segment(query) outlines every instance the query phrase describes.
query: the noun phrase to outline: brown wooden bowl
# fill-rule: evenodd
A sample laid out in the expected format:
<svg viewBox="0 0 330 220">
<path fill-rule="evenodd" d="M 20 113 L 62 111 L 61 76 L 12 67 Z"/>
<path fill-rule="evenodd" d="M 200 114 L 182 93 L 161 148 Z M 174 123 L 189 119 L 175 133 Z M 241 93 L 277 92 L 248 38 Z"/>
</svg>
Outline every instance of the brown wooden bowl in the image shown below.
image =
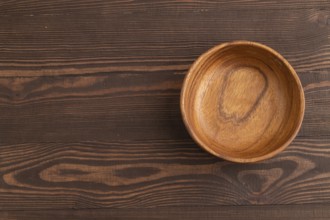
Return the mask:
<svg viewBox="0 0 330 220">
<path fill-rule="evenodd" d="M 270 158 L 287 147 L 294 138 L 299 130 L 303 119 L 305 105 L 303 89 L 297 74 L 290 64 L 278 53 L 272 49 L 259 43 L 244 41 L 237 41 L 221 44 L 211 49 L 199 57 L 192 66 L 186 76 L 181 93 L 181 109 L 184 122 L 190 134 L 204 149 L 218 157 L 235 162 L 254 162 Z"/>
</svg>

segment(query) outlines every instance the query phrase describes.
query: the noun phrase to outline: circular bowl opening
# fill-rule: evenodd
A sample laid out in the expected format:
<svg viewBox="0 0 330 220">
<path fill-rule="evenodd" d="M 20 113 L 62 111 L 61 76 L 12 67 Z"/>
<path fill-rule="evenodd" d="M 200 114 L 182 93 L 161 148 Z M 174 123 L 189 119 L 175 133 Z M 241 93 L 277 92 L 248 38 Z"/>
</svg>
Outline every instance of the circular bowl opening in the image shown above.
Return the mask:
<svg viewBox="0 0 330 220">
<path fill-rule="evenodd" d="M 218 157 L 235 162 L 254 162 L 270 158 L 289 145 L 296 135 L 300 128 L 304 113 L 304 93 L 299 79 L 296 73 L 289 63 L 278 53 L 272 49 L 259 43 L 244 41 L 238 41 L 222 44 L 211 49 L 199 57 L 192 66 L 186 76 L 181 93 L 181 110 L 184 122 L 190 134 L 200 146 Z"/>
</svg>

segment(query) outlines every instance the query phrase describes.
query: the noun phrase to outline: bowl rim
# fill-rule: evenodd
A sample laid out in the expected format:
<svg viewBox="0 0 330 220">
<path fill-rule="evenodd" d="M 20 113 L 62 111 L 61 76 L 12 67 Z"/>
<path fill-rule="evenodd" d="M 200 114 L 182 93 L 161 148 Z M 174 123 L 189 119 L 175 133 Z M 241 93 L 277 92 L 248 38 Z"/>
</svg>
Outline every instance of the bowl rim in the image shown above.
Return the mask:
<svg viewBox="0 0 330 220">
<path fill-rule="evenodd" d="M 262 161 L 270 158 L 281 152 L 288 147 L 297 135 L 301 127 L 303 120 L 305 112 L 305 97 L 303 87 L 297 73 L 288 61 L 279 53 L 273 49 L 261 43 L 251 41 L 241 40 L 234 41 L 222 43 L 211 48 L 199 56 L 194 62 L 189 69 L 187 73 L 184 78 L 182 87 L 180 95 L 180 108 L 183 121 L 188 132 L 191 136 L 197 143 L 203 149 L 217 157 L 224 159 L 228 161 L 240 163 L 250 163 Z M 289 69 L 290 73 L 293 77 L 296 84 L 297 84 L 300 96 L 300 106 L 299 119 L 296 128 L 293 133 L 284 144 L 275 150 L 263 155 L 257 157 L 247 158 L 243 158 L 233 157 L 221 154 L 215 151 L 209 146 L 202 141 L 194 131 L 188 122 L 186 113 L 184 109 L 185 104 L 186 92 L 188 85 L 187 80 L 192 76 L 192 72 L 205 57 L 225 47 L 232 46 L 237 46 L 239 45 L 247 45 L 261 48 L 269 52 L 275 56 Z"/>
</svg>

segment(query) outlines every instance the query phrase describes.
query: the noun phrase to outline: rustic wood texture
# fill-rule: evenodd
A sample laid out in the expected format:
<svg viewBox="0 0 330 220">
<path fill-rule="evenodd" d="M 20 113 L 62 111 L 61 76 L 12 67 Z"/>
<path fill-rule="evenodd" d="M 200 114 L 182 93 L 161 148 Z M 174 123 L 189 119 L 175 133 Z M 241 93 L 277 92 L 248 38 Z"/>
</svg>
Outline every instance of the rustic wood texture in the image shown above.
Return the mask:
<svg viewBox="0 0 330 220">
<path fill-rule="evenodd" d="M 217 212 L 219 205 L 237 205 L 330 203 L 330 172 L 329 168 L 330 146 L 330 1 L 257 1 L 135 1 L 71 0 L 54 1 L 22 0 L 18 1 L 1 1 L 0 6 L 0 208 L 3 218 L 19 219 L 26 218 L 17 210 L 59 209 L 64 210 L 39 212 L 43 217 L 57 212 L 59 216 L 71 213 L 65 209 L 104 208 L 140 208 L 163 207 L 163 215 L 174 216 L 170 211 L 173 206 L 186 207 L 186 212 L 199 213 L 197 209 L 188 207 L 206 206 L 210 212 Z M 293 143 L 282 153 L 270 160 L 255 164 L 235 164 L 218 159 L 200 149 L 189 136 L 182 122 L 179 105 L 180 91 L 185 74 L 192 63 L 199 55 L 214 45 L 231 40 L 248 40 L 261 42 L 280 52 L 293 66 L 301 79 L 306 99 L 306 111 L 301 130 Z M 312 217 L 313 210 L 309 204 L 294 209 L 299 213 L 309 209 L 310 217 L 322 219 L 322 214 Z M 322 212 L 323 206 L 315 214 Z M 31 212 L 26 217 L 35 215 Z M 141 212 L 134 212 L 135 217 Z"/>
<path fill-rule="evenodd" d="M 126 208 L 170 206 L 225 205 L 274 204 L 294 204 L 328 202 L 330 198 L 328 183 L 330 178 L 328 162 L 330 155 L 328 140 L 302 139 L 293 143 L 288 149 L 275 158 L 256 164 L 239 164 L 223 161 L 206 153 L 190 140 L 158 141 L 154 140 L 144 141 L 105 143 L 92 142 L 71 144 L 50 143 L 9 145 L 2 147 L 1 174 L 2 172 L 0 206 L 5 210 L 48 208 L 96 208 L 105 207 Z"/>
<path fill-rule="evenodd" d="M 298 75 L 289 63 L 277 52 L 270 48 L 259 43 L 247 41 L 235 41 L 218 45 L 209 50 L 197 59 L 187 73 L 182 88 L 180 103 L 183 120 L 190 134 L 200 146 L 216 156 L 230 161 L 244 163 L 261 161 L 272 157 L 287 147 L 295 137 L 301 126 L 305 107 L 304 92 Z"/>
<path fill-rule="evenodd" d="M 72 210 L 45 210 L 37 211 L 33 210 L 25 211 L 0 212 L 0 218 L 11 220 L 23 219 L 32 220 L 47 220 L 68 219 L 72 220 L 81 219 L 95 219 L 104 220 L 113 219 L 134 220 L 157 219 L 163 220 L 167 219 L 194 220 L 216 220 L 220 219 L 233 220 L 257 220 L 261 219 L 274 220 L 286 219 L 295 220 L 328 220 L 330 217 L 329 205 L 289 205 L 285 206 L 223 206 L 217 207 L 213 206 L 209 207 L 190 207 L 192 208 L 182 207 L 152 208 L 134 209 L 94 209 Z"/>
</svg>

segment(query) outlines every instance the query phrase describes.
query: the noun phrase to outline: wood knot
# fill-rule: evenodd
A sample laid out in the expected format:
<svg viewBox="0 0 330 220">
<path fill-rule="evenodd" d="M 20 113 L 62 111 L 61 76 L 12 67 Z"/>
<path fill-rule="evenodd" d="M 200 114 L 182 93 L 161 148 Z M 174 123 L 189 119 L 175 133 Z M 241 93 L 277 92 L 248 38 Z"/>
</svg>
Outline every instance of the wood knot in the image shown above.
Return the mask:
<svg viewBox="0 0 330 220">
<path fill-rule="evenodd" d="M 257 107 L 265 93 L 269 84 L 265 75 L 259 68 L 247 66 L 240 66 L 235 68 L 225 76 L 222 88 L 220 92 L 220 96 L 218 105 L 219 107 L 219 112 L 220 116 L 226 120 L 230 120 L 235 123 L 239 123 L 247 119 L 253 112 Z"/>
</svg>

